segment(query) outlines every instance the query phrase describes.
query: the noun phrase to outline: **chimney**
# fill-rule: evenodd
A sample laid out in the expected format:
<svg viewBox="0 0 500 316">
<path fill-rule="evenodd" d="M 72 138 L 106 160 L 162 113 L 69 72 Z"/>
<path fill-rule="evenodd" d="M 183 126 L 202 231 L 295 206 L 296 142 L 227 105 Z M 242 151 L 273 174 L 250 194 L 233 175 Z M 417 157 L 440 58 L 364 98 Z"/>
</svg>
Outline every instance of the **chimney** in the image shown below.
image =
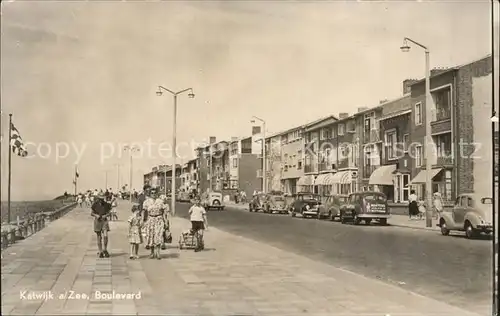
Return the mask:
<svg viewBox="0 0 500 316">
<path fill-rule="evenodd" d="M 349 117 L 349 113 L 339 113 L 339 118 L 340 120 L 345 119 L 348 117 Z"/>
<path fill-rule="evenodd" d="M 388 99 L 384 99 L 379 101 L 379 105 L 383 104 L 389 101 Z"/>
<path fill-rule="evenodd" d="M 368 107 L 359 107 L 358 109 L 358 113 L 368 110 Z"/>
<path fill-rule="evenodd" d="M 417 79 L 407 79 L 403 81 L 403 94 L 406 94 L 411 92 L 411 85 L 418 81 Z"/>
</svg>

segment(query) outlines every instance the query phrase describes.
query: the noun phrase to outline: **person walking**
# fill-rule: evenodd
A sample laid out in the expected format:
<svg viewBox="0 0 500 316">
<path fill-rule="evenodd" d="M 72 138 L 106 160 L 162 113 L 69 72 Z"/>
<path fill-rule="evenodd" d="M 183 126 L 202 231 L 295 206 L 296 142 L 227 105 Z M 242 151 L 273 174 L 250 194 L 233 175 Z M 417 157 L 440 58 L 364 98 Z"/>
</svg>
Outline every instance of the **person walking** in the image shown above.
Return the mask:
<svg viewBox="0 0 500 316">
<path fill-rule="evenodd" d="M 192 225 L 192 233 L 196 235 L 197 241 L 197 246 L 194 251 L 198 252 L 204 249 L 203 231 L 208 228 L 207 214 L 205 208 L 201 204 L 201 200 L 197 197 L 194 202 L 195 202 L 193 206 L 189 209 L 190 220 Z"/>
<path fill-rule="evenodd" d="M 153 194 L 149 191 L 145 194 L 148 195 L 146 199 L 143 204 L 143 208 L 147 213 L 147 221 L 145 222 L 146 238 L 145 242 L 147 247 L 151 250 L 150 258 L 153 259 L 155 258 L 159 260 L 161 259 L 160 250 L 164 241 L 164 235 L 166 218 L 165 205 L 161 199 L 154 199 Z"/>
<path fill-rule="evenodd" d="M 433 195 L 433 204 L 434 210 L 436 214 L 436 219 L 439 220 L 443 211 L 443 203 L 441 194 L 439 192 L 435 192 Z"/>
<path fill-rule="evenodd" d="M 141 230 L 142 220 L 141 213 L 137 205 L 132 206 L 132 214 L 128 220 L 129 226 L 129 230 L 128 237 L 130 245 L 130 259 L 139 259 L 138 252 L 139 246 L 143 241 Z"/>
<path fill-rule="evenodd" d="M 418 197 L 415 192 L 415 190 L 411 190 L 410 192 L 409 199 L 409 209 L 408 207 L 409 215 L 409 219 L 411 220 L 413 216 L 415 216 L 419 213 L 418 208 Z"/>
<path fill-rule="evenodd" d="M 97 240 L 98 254 L 99 258 L 109 257 L 110 256 L 107 250 L 108 242 L 108 233 L 110 229 L 108 219 L 110 215 L 111 205 L 102 198 L 98 197 L 92 206 L 91 216 L 94 217 L 94 231 L 96 234 Z"/>
</svg>

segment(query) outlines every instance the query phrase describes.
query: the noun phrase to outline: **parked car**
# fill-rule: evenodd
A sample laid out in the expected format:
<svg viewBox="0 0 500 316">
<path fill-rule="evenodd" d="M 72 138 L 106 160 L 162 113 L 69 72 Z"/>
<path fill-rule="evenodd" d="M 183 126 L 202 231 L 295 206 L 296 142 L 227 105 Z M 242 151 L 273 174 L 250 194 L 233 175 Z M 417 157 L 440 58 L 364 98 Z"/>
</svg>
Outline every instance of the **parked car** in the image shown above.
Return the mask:
<svg viewBox="0 0 500 316">
<path fill-rule="evenodd" d="M 177 196 L 177 201 L 180 202 L 190 202 L 191 200 L 189 192 L 179 192 Z"/>
<path fill-rule="evenodd" d="M 440 217 L 438 226 L 441 228 L 441 233 L 446 236 L 449 235 L 450 231 L 464 231 L 467 238 L 475 238 L 481 233 L 491 234 L 493 230 L 492 220 L 493 208 L 492 197 L 483 197 L 473 194 L 462 194 L 457 197 L 454 207 L 451 212 L 443 212 Z"/>
<path fill-rule="evenodd" d="M 202 195 L 201 203 L 203 207 L 207 210 L 211 209 L 212 208 L 220 210 L 223 210 L 225 206 L 224 207 L 223 201 L 223 197 L 221 192 L 211 191 L 213 192 L 209 192 Z"/>
<path fill-rule="evenodd" d="M 265 205 L 267 197 L 264 193 L 261 192 L 254 195 L 249 203 L 249 211 L 252 212 L 265 211 Z"/>
<path fill-rule="evenodd" d="M 327 196 L 325 201 L 319 207 L 319 214 L 318 219 L 322 219 L 326 218 L 332 221 L 336 219 L 340 219 L 340 209 L 342 205 L 346 204 L 349 195 L 333 195 L 331 196 Z"/>
<path fill-rule="evenodd" d="M 297 193 L 294 197 L 294 199 L 290 207 L 289 211 L 292 217 L 296 217 L 297 214 L 300 214 L 303 218 L 312 217 L 317 218 L 319 213 L 319 205 L 321 204 L 319 195 L 311 193 Z"/>
<path fill-rule="evenodd" d="M 351 222 L 356 225 L 360 224 L 362 220 L 366 225 L 370 224 L 372 220 L 376 220 L 383 225 L 387 225 L 387 221 L 390 216 L 390 210 L 388 206 L 386 195 L 384 193 L 371 191 L 364 191 L 350 194 L 348 197 L 347 203 L 341 206 L 340 211 L 340 221 L 344 224 L 348 222 Z"/>
<path fill-rule="evenodd" d="M 266 198 L 264 202 L 264 212 L 267 213 L 271 213 L 276 212 L 280 214 L 287 214 L 288 212 L 284 195 L 280 192 L 272 192 L 268 194 L 267 194 Z"/>
</svg>

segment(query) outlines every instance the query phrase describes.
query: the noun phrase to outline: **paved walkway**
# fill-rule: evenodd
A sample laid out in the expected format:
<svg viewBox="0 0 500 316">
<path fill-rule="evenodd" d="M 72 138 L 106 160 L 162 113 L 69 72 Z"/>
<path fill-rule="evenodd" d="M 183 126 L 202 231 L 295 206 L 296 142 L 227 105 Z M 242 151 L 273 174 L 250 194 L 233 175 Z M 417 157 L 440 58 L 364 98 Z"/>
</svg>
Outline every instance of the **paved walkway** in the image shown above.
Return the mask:
<svg viewBox="0 0 500 316">
<path fill-rule="evenodd" d="M 198 253 L 178 249 L 176 243 L 179 233 L 189 227 L 188 221 L 178 218 L 172 218 L 174 244 L 165 252 L 163 260 L 146 259 L 148 252 L 141 247 L 142 258 L 138 260 L 128 260 L 127 223 L 123 220 L 129 216 L 130 204 L 123 201 L 118 210 L 121 221 L 111 223 L 110 259 L 96 259 L 96 246 L 88 209 L 76 209 L 35 235 L 8 248 L 2 254 L 2 315 L 64 314 L 163 315 L 393 315 L 475 315 L 439 302 L 410 293 L 400 288 L 367 278 L 260 243 L 224 232 L 212 227 L 206 233 L 206 251 Z M 98 299 L 95 294 L 115 292 L 114 299 Z M 55 296 L 49 299 L 33 298 L 28 294 L 44 294 Z M 138 295 L 136 299 L 115 297 L 123 294 Z"/>
<path fill-rule="evenodd" d="M 391 217 L 388 221 L 390 225 L 409 228 L 426 230 L 433 231 L 440 231 L 440 228 L 436 226 L 438 223 L 437 219 L 433 218 L 432 223 L 432 227 L 426 227 L 426 221 L 425 216 L 423 220 L 415 219 L 411 219 L 411 221 L 407 215 L 391 215 Z"/>
</svg>

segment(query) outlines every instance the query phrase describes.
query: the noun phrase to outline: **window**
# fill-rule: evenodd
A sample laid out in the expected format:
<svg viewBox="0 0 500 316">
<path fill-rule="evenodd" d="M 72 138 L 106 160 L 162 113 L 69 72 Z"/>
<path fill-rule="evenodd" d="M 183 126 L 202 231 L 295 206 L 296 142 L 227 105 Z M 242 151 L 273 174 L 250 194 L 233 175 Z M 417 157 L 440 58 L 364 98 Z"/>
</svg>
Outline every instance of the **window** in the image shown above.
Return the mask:
<svg viewBox="0 0 500 316">
<path fill-rule="evenodd" d="M 442 134 L 434 137 L 434 141 L 436 145 L 437 152 L 437 156 L 440 157 L 447 157 L 451 156 L 451 146 L 452 142 L 451 137 L 451 133 L 446 133 L 448 134 Z"/>
<path fill-rule="evenodd" d="M 302 169 L 302 162 L 300 159 L 297 163 L 297 169 Z"/>
<path fill-rule="evenodd" d="M 322 129 L 321 134 L 321 140 L 323 140 L 330 139 L 331 137 L 331 129 L 327 128 L 323 128 L 325 129 Z"/>
<path fill-rule="evenodd" d="M 339 124 L 338 127 L 338 135 L 340 136 L 344 135 L 344 131 L 345 125 L 343 124 Z"/>
<path fill-rule="evenodd" d="M 450 170 L 446 170 L 445 173 L 445 188 L 444 192 L 442 192 L 443 199 L 447 201 L 453 200 L 452 199 L 452 177 L 451 172 Z"/>
<path fill-rule="evenodd" d="M 386 131 L 385 135 L 385 139 L 387 151 L 388 159 L 396 159 L 396 149 L 397 137 L 396 130 L 392 130 Z"/>
<path fill-rule="evenodd" d="M 409 152 L 408 151 L 408 149 L 410 141 L 409 134 L 404 134 L 403 137 L 403 148 L 405 153 Z"/>
<path fill-rule="evenodd" d="M 415 106 L 414 115 L 415 125 L 421 125 L 422 123 L 422 104 L 420 103 L 416 103 Z"/>
<path fill-rule="evenodd" d="M 415 165 L 417 168 L 422 166 L 422 147 L 423 146 L 419 145 L 415 147 Z"/>
<path fill-rule="evenodd" d="M 233 168 L 237 168 L 238 166 L 238 162 L 237 158 L 233 158 L 232 160 L 232 164 Z"/>
<path fill-rule="evenodd" d="M 437 120 L 442 120 L 449 119 L 451 116 L 450 108 L 451 109 L 451 87 L 446 87 L 433 92 L 432 93 L 433 100 L 436 108 L 436 117 L 433 118 Z"/>
<path fill-rule="evenodd" d="M 336 138 L 337 134 L 337 126 L 334 126 L 331 131 L 331 138 Z"/>
<path fill-rule="evenodd" d="M 375 130 L 376 129 L 375 114 L 376 113 L 372 112 L 368 114 L 365 114 L 364 119 L 364 130 L 365 134 L 369 134 L 371 130 Z"/>
<path fill-rule="evenodd" d="M 409 184 L 410 180 L 410 175 L 408 174 L 403 174 L 402 177 L 403 182 L 402 185 L 402 191 L 403 195 L 402 196 L 403 202 L 407 202 L 409 197 L 410 188 Z"/>
</svg>

